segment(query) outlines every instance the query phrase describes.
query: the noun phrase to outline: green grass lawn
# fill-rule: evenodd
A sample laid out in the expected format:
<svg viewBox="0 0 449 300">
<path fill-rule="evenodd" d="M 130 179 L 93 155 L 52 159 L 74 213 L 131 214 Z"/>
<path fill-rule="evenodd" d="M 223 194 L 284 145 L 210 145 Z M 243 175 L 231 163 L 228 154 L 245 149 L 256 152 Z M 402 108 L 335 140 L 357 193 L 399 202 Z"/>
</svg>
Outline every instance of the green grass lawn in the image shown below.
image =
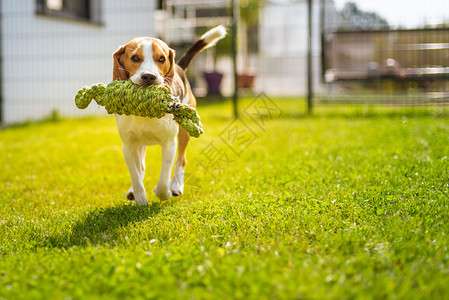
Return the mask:
<svg viewBox="0 0 449 300">
<path fill-rule="evenodd" d="M 241 121 L 232 121 L 230 103 L 199 106 L 199 111 L 205 126 L 205 135 L 191 142 L 188 152 L 187 180 L 184 195 L 161 204 L 151 192 L 158 179 L 161 153 L 159 147 L 148 148 L 145 184 L 152 205 L 138 208 L 124 198 L 130 183 L 113 117 L 66 120 L 15 127 L 0 131 L 0 299 L 121 299 L 125 298 L 210 299 L 294 299 L 298 298 L 419 299 L 446 299 L 449 294 L 449 173 L 449 124 L 447 111 L 442 108 L 319 108 L 313 117 L 305 117 L 298 101 L 280 101 L 263 120 L 255 112 L 263 112 L 255 101 L 241 102 Z"/>
</svg>

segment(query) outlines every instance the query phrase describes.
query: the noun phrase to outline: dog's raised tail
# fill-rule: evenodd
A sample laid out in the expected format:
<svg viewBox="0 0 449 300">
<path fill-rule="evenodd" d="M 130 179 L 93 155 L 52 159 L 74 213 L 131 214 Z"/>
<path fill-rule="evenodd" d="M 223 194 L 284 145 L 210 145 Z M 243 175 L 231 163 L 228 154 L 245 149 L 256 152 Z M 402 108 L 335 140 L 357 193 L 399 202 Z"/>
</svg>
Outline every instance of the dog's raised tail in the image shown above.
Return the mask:
<svg viewBox="0 0 449 300">
<path fill-rule="evenodd" d="M 186 70 L 193 59 L 197 54 L 206 49 L 212 47 L 221 39 L 225 37 L 227 33 L 226 28 L 222 25 L 220 25 L 208 31 L 199 38 L 180 58 L 177 63 L 183 70 Z"/>
</svg>

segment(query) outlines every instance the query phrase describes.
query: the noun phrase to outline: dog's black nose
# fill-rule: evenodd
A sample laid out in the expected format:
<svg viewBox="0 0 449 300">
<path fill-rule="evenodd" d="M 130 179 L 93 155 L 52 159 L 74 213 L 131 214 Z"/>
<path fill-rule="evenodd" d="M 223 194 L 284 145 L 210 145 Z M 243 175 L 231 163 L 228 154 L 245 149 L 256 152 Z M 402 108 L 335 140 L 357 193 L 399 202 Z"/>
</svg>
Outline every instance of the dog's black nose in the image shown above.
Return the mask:
<svg viewBox="0 0 449 300">
<path fill-rule="evenodd" d="M 141 77 L 142 81 L 146 84 L 144 85 L 150 85 L 154 84 L 157 78 L 155 74 L 151 73 L 144 73 Z"/>
</svg>

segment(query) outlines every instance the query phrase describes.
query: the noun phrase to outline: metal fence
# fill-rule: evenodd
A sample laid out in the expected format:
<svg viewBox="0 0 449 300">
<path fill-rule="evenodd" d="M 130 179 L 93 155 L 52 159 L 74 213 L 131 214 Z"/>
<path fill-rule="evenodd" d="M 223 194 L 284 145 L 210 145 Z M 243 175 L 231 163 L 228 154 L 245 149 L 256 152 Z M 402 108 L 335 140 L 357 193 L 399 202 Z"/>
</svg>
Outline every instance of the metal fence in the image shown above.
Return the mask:
<svg viewBox="0 0 449 300">
<path fill-rule="evenodd" d="M 319 102 L 324 103 L 373 103 L 396 104 L 419 104 L 423 105 L 436 104 L 446 104 L 449 99 L 449 28 L 435 28 L 431 29 L 393 30 L 343 31 L 326 32 L 323 44 L 324 57 L 323 66 L 323 78 L 325 89 Z"/>
<path fill-rule="evenodd" d="M 335 4 L 342 1 L 318 0 L 294 0 L 290 1 L 265 1 L 260 13 L 260 22 L 257 28 L 257 51 L 247 52 L 241 49 L 249 45 L 239 42 L 238 76 L 248 71 L 255 77 L 250 89 L 244 88 L 238 92 L 242 95 L 249 91 L 257 94 L 262 92 L 271 97 L 309 97 L 309 107 L 318 104 L 366 104 L 411 105 L 446 105 L 449 99 L 449 27 L 443 23 L 423 26 L 416 25 L 411 29 L 398 26 L 400 20 L 387 20 L 380 14 L 362 11 L 359 6 L 364 1 L 356 0 L 340 8 Z M 223 60 L 224 64 L 219 67 L 227 78 L 231 78 L 230 61 Z M 226 82 L 222 90 L 225 95 L 233 91 L 232 81 Z M 419 10 L 413 10 L 416 20 L 425 19 Z M 245 33 L 246 27 L 240 22 L 239 41 Z M 421 2 L 417 0 L 409 0 L 406 5 L 419 6 Z M 207 64 L 203 60 L 195 71 L 199 74 L 205 70 L 200 69 Z M 173 0 L 169 2 L 183 6 L 183 1 Z M 218 1 L 222 4 L 232 5 L 231 1 Z M 428 5 L 435 5 L 437 0 L 430 0 Z M 429 8 L 437 10 L 442 8 L 435 6 Z M 197 6 L 203 1 L 194 1 Z M 204 86 L 200 79 L 198 86 Z M 180 26 L 185 30 L 186 26 Z"/>
</svg>

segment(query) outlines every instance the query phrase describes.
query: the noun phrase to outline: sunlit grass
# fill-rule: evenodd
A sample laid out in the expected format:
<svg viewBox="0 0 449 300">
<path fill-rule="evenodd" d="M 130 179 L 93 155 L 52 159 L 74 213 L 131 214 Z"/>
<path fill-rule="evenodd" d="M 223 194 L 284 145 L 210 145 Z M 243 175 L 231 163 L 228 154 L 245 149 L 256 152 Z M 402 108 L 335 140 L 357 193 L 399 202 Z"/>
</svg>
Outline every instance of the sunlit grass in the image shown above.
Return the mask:
<svg viewBox="0 0 449 300">
<path fill-rule="evenodd" d="M 276 101 L 271 114 L 264 119 L 252 118 L 244 112 L 255 112 L 252 98 L 240 103 L 242 120 L 233 122 L 230 102 L 199 106 L 199 111 L 205 126 L 205 134 L 198 139 L 192 139 L 188 152 L 188 172 L 185 194 L 161 204 L 151 192 L 158 179 L 160 167 L 160 149 L 154 146 L 147 151 L 147 172 L 145 181 L 151 206 L 138 208 L 124 197 L 131 182 L 121 153 L 121 143 L 112 117 L 65 120 L 10 128 L 0 131 L 0 278 L 0 298 L 13 299 L 110 298 L 263 298 L 373 298 L 442 298 L 449 293 L 449 213 L 448 190 L 449 124 L 445 108 L 317 107 L 315 115 L 306 117 L 303 101 Z M 241 135 L 231 135 L 240 129 Z"/>
</svg>

